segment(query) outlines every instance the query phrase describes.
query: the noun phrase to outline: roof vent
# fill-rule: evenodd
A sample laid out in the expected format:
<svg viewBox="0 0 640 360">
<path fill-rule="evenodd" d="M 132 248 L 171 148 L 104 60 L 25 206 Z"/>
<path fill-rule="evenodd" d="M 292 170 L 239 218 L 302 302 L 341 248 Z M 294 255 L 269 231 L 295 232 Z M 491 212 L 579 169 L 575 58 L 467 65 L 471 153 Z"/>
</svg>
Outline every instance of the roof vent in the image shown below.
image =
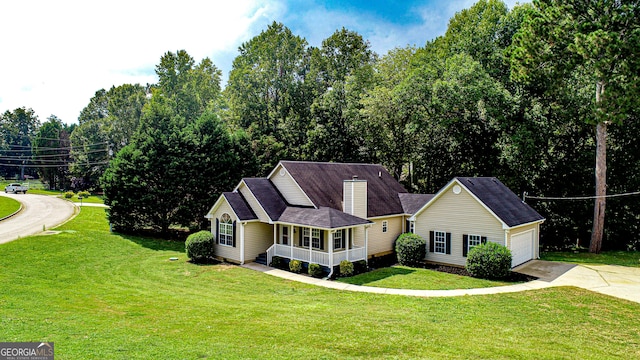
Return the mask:
<svg viewBox="0 0 640 360">
<path fill-rule="evenodd" d="M 355 180 L 353 181 L 358 180 L 358 176 L 357 175 L 353 175 L 352 178 L 352 180 Z"/>
<path fill-rule="evenodd" d="M 381 177 L 381 171 L 379 171 L 378 176 Z"/>
</svg>

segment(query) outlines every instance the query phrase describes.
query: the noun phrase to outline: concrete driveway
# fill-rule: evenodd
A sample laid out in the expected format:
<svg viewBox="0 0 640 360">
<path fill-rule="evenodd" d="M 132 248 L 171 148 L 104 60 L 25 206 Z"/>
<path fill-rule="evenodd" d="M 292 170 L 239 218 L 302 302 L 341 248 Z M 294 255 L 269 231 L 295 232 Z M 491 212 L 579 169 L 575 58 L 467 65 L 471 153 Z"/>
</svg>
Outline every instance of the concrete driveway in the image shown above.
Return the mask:
<svg viewBox="0 0 640 360">
<path fill-rule="evenodd" d="M 39 233 L 61 224 L 73 216 L 75 212 L 75 207 L 71 202 L 55 197 L 51 196 L 28 194 L 10 194 L 0 193 L 0 196 L 5 196 L 16 200 L 22 203 L 23 208 L 19 213 L 11 217 L 0 222 L 0 244 L 12 241 L 19 238 Z"/>
</svg>

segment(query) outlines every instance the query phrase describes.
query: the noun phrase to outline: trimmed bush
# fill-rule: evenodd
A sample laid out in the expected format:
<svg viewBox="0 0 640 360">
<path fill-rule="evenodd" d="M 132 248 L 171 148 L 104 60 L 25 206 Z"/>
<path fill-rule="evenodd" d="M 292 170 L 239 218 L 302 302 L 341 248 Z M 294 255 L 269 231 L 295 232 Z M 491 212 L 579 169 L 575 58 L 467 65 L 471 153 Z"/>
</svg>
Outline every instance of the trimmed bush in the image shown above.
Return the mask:
<svg viewBox="0 0 640 360">
<path fill-rule="evenodd" d="M 282 258 L 278 256 L 273 256 L 272 259 L 270 266 L 275 268 L 282 269 L 283 269 L 286 263 L 283 258 Z"/>
<path fill-rule="evenodd" d="M 352 262 L 348 260 L 342 260 L 339 265 L 340 271 L 340 276 L 344 277 L 348 277 L 353 275 L 354 273 L 354 266 Z"/>
<path fill-rule="evenodd" d="M 302 269 L 302 262 L 298 260 L 291 260 L 289 263 L 289 268 L 291 272 L 297 273 L 301 273 Z"/>
<path fill-rule="evenodd" d="M 63 196 L 65 197 L 63 198 L 69 199 L 73 198 L 74 194 L 75 196 L 74 192 L 70 191 L 66 191 L 68 192 L 65 192 Z"/>
<path fill-rule="evenodd" d="M 426 240 L 416 234 L 410 233 L 404 233 L 397 238 L 395 247 L 398 263 L 405 266 L 415 266 L 424 261 L 426 254 Z"/>
<path fill-rule="evenodd" d="M 81 191 L 77 193 L 78 197 L 86 198 L 90 196 L 90 192 L 86 191 Z"/>
<path fill-rule="evenodd" d="M 367 262 L 364 260 L 358 260 L 353 263 L 354 267 L 354 274 L 359 274 L 364 273 L 368 271 Z"/>
<path fill-rule="evenodd" d="M 466 264 L 466 269 L 472 276 L 487 279 L 499 279 L 507 277 L 510 273 L 511 269 L 512 255 L 509 249 L 502 245 L 496 243 L 489 242 L 476 246 L 468 252 Z"/>
<path fill-rule="evenodd" d="M 210 231 L 203 230 L 188 236 L 185 243 L 186 251 L 187 255 L 193 262 L 197 263 L 210 261 L 214 255 L 213 250 L 214 240 L 213 236 Z"/>
<path fill-rule="evenodd" d="M 314 263 L 310 263 L 308 267 L 308 274 L 316 278 L 321 278 L 323 274 L 323 272 L 322 267 L 318 264 Z"/>
</svg>

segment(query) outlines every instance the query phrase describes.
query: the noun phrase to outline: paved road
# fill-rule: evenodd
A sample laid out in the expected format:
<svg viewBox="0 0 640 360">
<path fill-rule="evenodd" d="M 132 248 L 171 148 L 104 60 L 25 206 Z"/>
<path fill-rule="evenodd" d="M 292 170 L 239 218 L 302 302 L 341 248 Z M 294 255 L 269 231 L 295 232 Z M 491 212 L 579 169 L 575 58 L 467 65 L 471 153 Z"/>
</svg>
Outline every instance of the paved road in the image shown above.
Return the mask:
<svg viewBox="0 0 640 360">
<path fill-rule="evenodd" d="M 6 196 L 17 200 L 21 202 L 23 206 L 22 211 L 13 217 L 0 221 L 0 244 L 15 240 L 22 237 L 39 233 L 43 231 L 43 226 L 49 229 L 62 223 L 71 217 L 75 211 L 75 207 L 71 202 L 55 197 L 42 195 L 24 194 L 6 194 L 2 192 L 0 196 Z"/>
</svg>

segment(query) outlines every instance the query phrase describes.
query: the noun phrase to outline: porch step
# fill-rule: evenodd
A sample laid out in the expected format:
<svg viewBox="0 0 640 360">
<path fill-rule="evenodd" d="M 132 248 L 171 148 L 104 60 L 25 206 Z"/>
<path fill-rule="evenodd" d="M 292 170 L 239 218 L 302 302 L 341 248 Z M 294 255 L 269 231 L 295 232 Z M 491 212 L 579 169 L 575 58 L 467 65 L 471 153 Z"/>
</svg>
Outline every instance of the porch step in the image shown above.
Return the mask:
<svg viewBox="0 0 640 360">
<path fill-rule="evenodd" d="M 255 262 L 264 265 L 268 265 L 267 262 L 267 254 L 266 252 L 260 254 L 256 257 Z"/>
</svg>

